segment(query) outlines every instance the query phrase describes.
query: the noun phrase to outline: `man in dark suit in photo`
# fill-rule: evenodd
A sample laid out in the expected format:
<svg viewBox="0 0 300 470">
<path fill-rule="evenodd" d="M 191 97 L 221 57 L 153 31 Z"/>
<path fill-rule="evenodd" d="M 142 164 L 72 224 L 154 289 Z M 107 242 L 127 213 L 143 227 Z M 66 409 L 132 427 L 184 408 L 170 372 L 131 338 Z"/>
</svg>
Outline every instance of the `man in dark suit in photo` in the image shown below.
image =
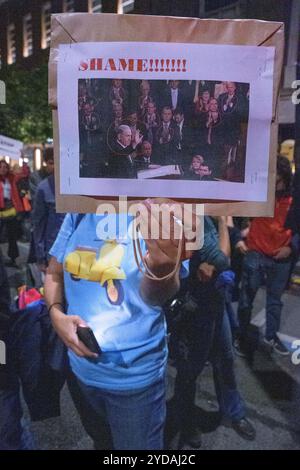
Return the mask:
<svg viewBox="0 0 300 470">
<path fill-rule="evenodd" d="M 149 169 L 154 169 L 159 167 L 161 165 L 157 164 L 157 160 L 155 156 L 152 151 L 152 145 L 149 141 L 145 140 L 144 140 L 141 145 L 141 150 L 139 155 L 134 160 L 136 168 L 137 171 Z"/>
<path fill-rule="evenodd" d="M 147 133 L 145 124 L 142 122 L 138 120 L 138 115 L 136 110 L 131 110 L 127 115 L 126 120 L 123 122 L 130 127 L 132 135 L 131 139 L 133 144 L 135 140 L 136 133 L 140 133 L 144 138 L 146 134 Z"/>
<path fill-rule="evenodd" d="M 184 109 L 184 96 L 180 88 L 179 87 L 180 81 L 178 80 L 170 80 L 168 86 L 164 92 L 162 96 L 162 103 L 164 107 L 166 106 L 170 107 L 173 111 L 177 108 L 179 107 L 183 109 Z"/>
<path fill-rule="evenodd" d="M 174 119 L 176 126 L 175 137 L 176 145 L 177 163 L 183 165 L 190 161 L 190 157 L 193 152 L 193 148 L 195 145 L 195 138 L 193 128 L 187 124 L 183 110 L 178 107 L 174 112 Z"/>
<path fill-rule="evenodd" d="M 176 125 L 172 118 L 173 118 L 173 114 L 171 108 L 167 106 L 163 107 L 161 115 L 162 121 L 160 125 L 157 129 L 155 136 L 155 152 L 158 158 L 158 163 L 164 165 L 169 164 L 176 163 L 176 147 L 178 143 L 179 135 L 178 130 L 176 133 Z"/>
<path fill-rule="evenodd" d="M 134 161 L 136 154 L 135 150 L 138 144 L 142 141 L 143 137 L 137 130 L 134 141 L 132 143 L 132 133 L 130 127 L 126 125 L 120 125 L 117 131 L 117 136 L 115 141 L 111 143 L 110 147 L 111 153 L 109 160 L 109 165 L 108 173 L 109 177 L 122 178 L 136 178 L 136 171 Z"/>
</svg>

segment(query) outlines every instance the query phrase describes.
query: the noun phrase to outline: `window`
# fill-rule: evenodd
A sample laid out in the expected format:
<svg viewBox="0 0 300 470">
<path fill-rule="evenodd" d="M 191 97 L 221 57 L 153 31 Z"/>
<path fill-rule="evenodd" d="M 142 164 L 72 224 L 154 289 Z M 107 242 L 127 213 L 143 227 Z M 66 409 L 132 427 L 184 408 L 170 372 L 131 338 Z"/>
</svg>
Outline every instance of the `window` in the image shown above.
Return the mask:
<svg viewBox="0 0 300 470">
<path fill-rule="evenodd" d="M 121 9 L 120 13 L 127 13 L 133 10 L 134 8 L 134 0 L 122 0 L 120 9 Z"/>
<path fill-rule="evenodd" d="M 213 0 L 206 3 L 206 17 L 210 18 L 229 19 L 239 18 L 241 16 L 240 5 L 239 1 L 217 0 Z"/>
<path fill-rule="evenodd" d="M 102 12 L 102 0 L 89 0 L 89 12 L 92 13 L 98 13 Z"/>
<path fill-rule="evenodd" d="M 44 50 L 50 46 L 51 32 L 51 1 L 44 3 L 42 7 L 42 27 L 41 31 L 42 33 L 41 42 L 41 46 Z"/>
<path fill-rule="evenodd" d="M 74 12 L 74 0 L 63 0 L 63 12 L 67 13 L 68 12 Z"/>
<path fill-rule="evenodd" d="M 8 64 L 12 64 L 16 62 L 16 36 L 15 25 L 12 23 L 8 26 L 7 31 L 7 62 Z"/>
<path fill-rule="evenodd" d="M 215 10 L 229 6 L 237 2 L 237 0 L 206 0 L 205 3 L 205 11 L 210 11 Z"/>
<path fill-rule="evenodd" d="M 26 57 L 32 55 L 33 51 L 33 44 L 32 23 L 32 16 L 30 12 L 29 14 L 25 15 L 23 19 L 23 56 Z"/>
</svg>

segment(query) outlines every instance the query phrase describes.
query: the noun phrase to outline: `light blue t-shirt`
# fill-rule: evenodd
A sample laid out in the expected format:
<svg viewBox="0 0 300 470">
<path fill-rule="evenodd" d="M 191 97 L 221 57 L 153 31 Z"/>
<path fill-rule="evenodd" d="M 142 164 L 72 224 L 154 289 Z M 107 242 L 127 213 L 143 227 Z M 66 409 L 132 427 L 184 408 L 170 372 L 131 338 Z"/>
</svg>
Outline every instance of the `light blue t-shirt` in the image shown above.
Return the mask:
<svg viewBox="0 0 300 470">
<path fill-rule="evenodd" d="M 124 223 L 119 227 L 120 217 L 125 217 L 125 228 L 131 228 L 132 216 L 108 216 L 89 214 L 84 216 L 77 226 L 78 214 L 67 214 L 57 238 L 50 252 L 64 267 L 65 294 L 68 304 L 67 314 L 78 315 L 87 322 L 92 329 L 103 352 L 96 360 L 81 358 L 69 350 L 71 368 L 79 379 L 86 384 L 100 388 L 114 390 L 127 390 L 145 387 L 156 381 L 164 375 L 167 358 L 166 327 L 161 307 L 147 305 L 143 300 L 139 291 L 142 275 L 138 269 L 134 256 L 132 241 L 130 237 L 124 238 Z M 116 239 L 105 241 L 97 229 L 104 217 L 114 217 L 114 222 L 117 222 Z M 145 242 L 141 240 L 142 252 L 146 250 Z M 182 276 L 187 275 L 187 269 L 183 268 Z"/>
</svg>

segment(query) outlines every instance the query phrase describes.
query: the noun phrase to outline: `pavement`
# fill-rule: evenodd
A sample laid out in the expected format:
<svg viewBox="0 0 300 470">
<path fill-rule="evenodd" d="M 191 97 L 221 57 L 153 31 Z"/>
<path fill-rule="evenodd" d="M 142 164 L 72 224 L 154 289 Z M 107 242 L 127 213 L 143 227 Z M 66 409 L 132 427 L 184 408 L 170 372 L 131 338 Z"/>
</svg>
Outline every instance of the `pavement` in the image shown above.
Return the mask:
<svg viewBox="0 0 300 470">
<path fill-rule="evenodd" d="M 211 365 L 207 366 L 197 381 L 196 410 L 203 433 L 201 449 L 206 450 L 277 450 L 289 450 L 300 449 L 300 364 L 294 364 L 296 355 L 295 351 L 292 347 L 294 341 L 300 338 L 300 287 L 294 286 L 283 295 L 283 308 L 280 334 L 282 339 L 291 352 L 291 356 L 281 357 L 270 353 L 260 346 L 255 352 L 250 362 L 242 358 L 236 357 L 236 374 L 239 390 L 247 405 L 247 415 L 255 427 L 257 434 L 255 441 L 247 441 L 238 436 L 232 428 L 220 420 L 213 382 Z M 61 393 L 61 417 L 30 424 L 39 449 L 71 449 L 82 450 L 92 449 L 92 443 L 82 427 L 78 416 L 66 387 Z M 19 243 L 21 255 L 18 261 L 20 269 L 7 268 L 12 294 L 16 294 L 16 288 L 28 280 L 28 271 L 26 267 L 26 258 L 29 246 L 25 243 Z M 256 297 L 252 319 L 253 326 L 259 336 L 263 335 L 265 324 L 265 291 L 261 288 Z M 168 367 L 167 398 L 171 402 L 176 371 L 173 367 Z M 174 436 L 168 448 L 177 449 L 179 435 L 174 428 Z M 6 245 L 1 245 L 2 251 L 6 253 Z M 295 270 L 300 271 L 299 263 Z"/>
</svg>

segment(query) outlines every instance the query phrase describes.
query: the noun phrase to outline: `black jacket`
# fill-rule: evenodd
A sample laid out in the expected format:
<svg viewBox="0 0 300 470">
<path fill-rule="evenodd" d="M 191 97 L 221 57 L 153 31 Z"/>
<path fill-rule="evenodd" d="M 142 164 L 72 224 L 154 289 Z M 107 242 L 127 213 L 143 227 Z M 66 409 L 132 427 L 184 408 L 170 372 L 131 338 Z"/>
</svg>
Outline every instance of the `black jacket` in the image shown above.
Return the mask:
<svg viewBox="0 0 300 470">
<path fill-rule="evenodd" d="M 1 346 L 0 369 L 0 389 L 7 388 L 9 381 L 8 368 L 6 364 L 7 361 L 6 356 L 6 349 L 8 333 L 10 310 L 10 294 L 6 271 L 5 269 L 1 252 L 0 253 L 0 336 Z"/>
<path fill-rule="evenodd" d="M 60 392 L 65 380 L 65 376 L 68 366 L 67 356 L 65 347 L 54 331 L 51 322 L 45 303 L 42 301 L 36 301 L 25 309 L 16 312 L 11 315 L 10 330 L 8 346 L 8 365 L 19 378 L 21 382 L 24 397 L 33 421 L 59 416 L 60 412 Z"/>
</svg>

